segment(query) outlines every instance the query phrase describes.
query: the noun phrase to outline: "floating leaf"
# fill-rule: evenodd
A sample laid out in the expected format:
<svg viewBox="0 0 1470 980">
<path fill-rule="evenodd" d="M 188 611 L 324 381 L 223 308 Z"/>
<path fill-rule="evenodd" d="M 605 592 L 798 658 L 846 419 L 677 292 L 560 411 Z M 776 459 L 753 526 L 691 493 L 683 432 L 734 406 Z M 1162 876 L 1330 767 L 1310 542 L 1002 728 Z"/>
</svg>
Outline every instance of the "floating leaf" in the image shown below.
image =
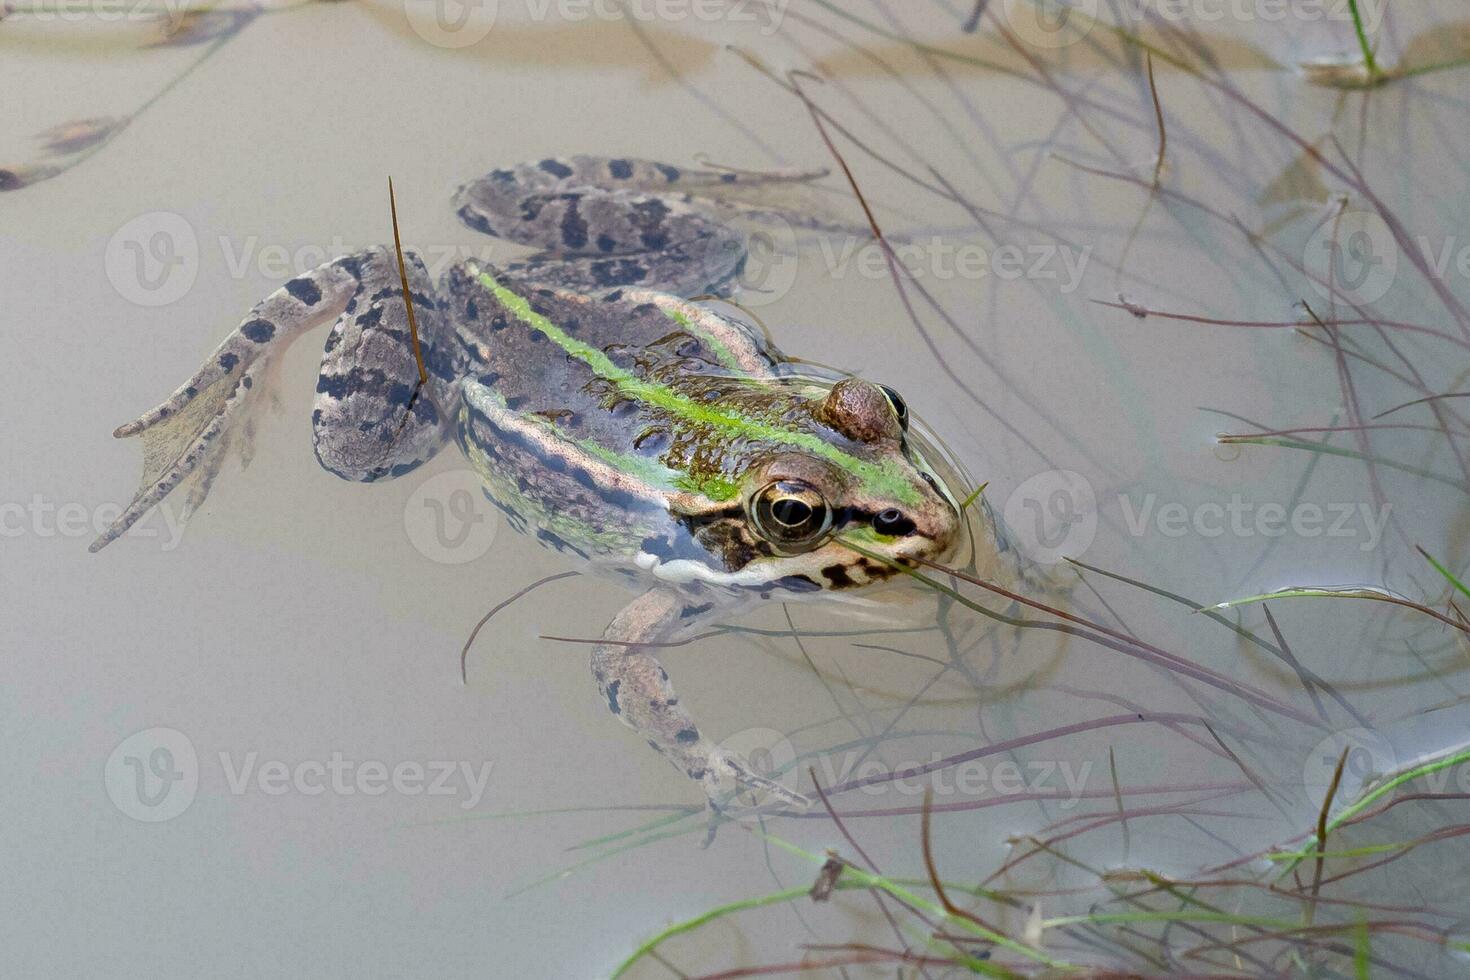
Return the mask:
<svg viewBox="0 0 1470 980">
<path fill-rule="evenodd" d="M 193 46 L 232 35 L 252 21 L 258 14 L 258 10 L 190 10 L 177 17 L 171 15 L 167 17 L 162 39 L 144 46 L 148 48 Z"/>
<path fill-rule="evenodd" d="M 1416 35 L 1407 42 L 1403 49 L 1397 74 L 1417 74 L 1433 68 L 1448 67 L 1458 64 L 1470 64 L 1470 20 L 1455 23 L 1440 25 Z"/>
<path fill-rule="evenodd" d="M 0 168 L 0 192 L 17 190 L 50 178 L 62 172 L 64 168 L 50 165 L 23 165 Z"/>
<path fill-rule="evenodd" d="M 1382 82 L 1386 76 L 1381 73 L 1373 73 L 1359 50 L 1337 54 L 1321 55 L 1300 63 L 1299 68 L 1309 83 L 1325 87 L 1351 89 L 1369 88 Z"/>
<path fill-rule="evenodd" d="M 44 150 L 53 155 L 70 155 L 103 143 L 128 123 L 129 118 L 104 116 L 69 121 L 43 131 L 36 136 L 42 141 Z"/>
<path fill-rule="evenodd" d="M 1293 161 L 1267 186 L 1260 199 L 1263 206 L 1301 201 L 1324 202 L 1330 198 L 1330 192 L 1319 176 L 1320 169 L 1316 158 L 1309 152 L 1304 152 Z"/>
</svg>

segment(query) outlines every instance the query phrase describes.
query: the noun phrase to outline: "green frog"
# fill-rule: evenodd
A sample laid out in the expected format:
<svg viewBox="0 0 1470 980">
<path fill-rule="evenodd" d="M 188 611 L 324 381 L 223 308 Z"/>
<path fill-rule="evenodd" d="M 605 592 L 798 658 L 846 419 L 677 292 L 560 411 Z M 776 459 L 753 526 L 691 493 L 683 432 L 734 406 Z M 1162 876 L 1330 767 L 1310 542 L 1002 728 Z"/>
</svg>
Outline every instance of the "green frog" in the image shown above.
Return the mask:
<svg viewBox="0 0 1470 980">
<path fill-rule="evenodd" d="M 756 203 L 766 191 L 813 179 L 813 173 L 692 170 L 644 160 L 578 156 L 497 169 L 457 191 L 457 214 L 472 228 L 537 250 L 528 258 L 498 266 L 460 261 L 435 282 L 418 256 L 380 247 L 337 259 L 286 283 L 255 306 L 198 372 L 161 405 L 115 431 L 118 437 L 140 436 L 146 464 L 137 498 L 92 547 L 101 549 L 174 490 L 197 507 L 229 451 L 248 452 L 252 410 L 269 387 L 269 371 L 292 340 L 319 324 L 334 322 L 325 344 L 312 419 L 315 454 L 323 467 L 346 480 L 369 482 L 408 474 L 453 440 L 483 480 L 484 492 L 513 526 L 575 559 L 637 583 L 642 592 L 614 617 L 591 655 L 592 674 L 605 707 L 698 784 L 716 805 L 746 790 L 780 807 L 810 804 L 710 739 L 680 701 L 654 651 L 716 613 L 724 617 L 751 601 L 833 595 L 892 579 L 917 559 L 944 560 L 968 548 L 988 566 L 1006 547 L 987 509 L 969 523 L 954 470 L 890 387 L 793 363 L 758 328 L 698 298 L 729 295 L 747 257 L 735 219 L 768 220 L 773 211 Z"/>
</svg>

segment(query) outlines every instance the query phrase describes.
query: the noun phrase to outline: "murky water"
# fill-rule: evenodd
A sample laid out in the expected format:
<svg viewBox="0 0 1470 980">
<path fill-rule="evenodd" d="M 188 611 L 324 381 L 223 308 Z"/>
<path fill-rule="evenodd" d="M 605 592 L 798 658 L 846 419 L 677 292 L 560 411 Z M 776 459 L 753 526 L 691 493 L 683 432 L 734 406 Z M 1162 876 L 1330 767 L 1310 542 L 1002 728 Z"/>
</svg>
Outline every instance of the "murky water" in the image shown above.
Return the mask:
<svg viewBox="0 0 1470 980">
<path fill-rule="evenodd" d="M 0 19 L 0 163 L 22 187 L 2 196 L 6 452 L 1 477 L 5 603 L 1 961 L 10 975 L 604 976 L 665 925 L 812 883 L 826 847 L 929 900 L 919 814 L 932 799 L 932 857 L 953 898 L 1025 947 L 989 950 L 993 962 L 1031 973 L 1045 960 L 1157 972 L 1454 974 L 1463 970 L 1466 794 L 1465 638 L 1450 600 L 1466 565 L 1470 198 L 1466 24 L 1455 2 L 1360 4 L 1384 84 L 1365 89 L 1312 83 L 1297 66 L 1330 56 L 1367 78 L 1347 4 L 1136 4 L 1086 3 L 1063 25 L 997 0 L 971 35 L 961 2 L 855 3 L 590 5 L 503 0 L 453 23 L 426 6 L 327 4 L 178 22 L 172 45 L 139 10 L 27 8 Z M 768 226 L 755 237 L 742 300 L 789 353 L 892 384 L 953 450 L 1024 552 L 1070 586 L 1016 629 L 917 586 L 877 609 L 773 604 L 664 659 L 701 726 L 813 793 L 813 775 L 837 811 L 725 824 L 707 849 L 697 790 L 606 716 L 574 638 L 595 637 L 629 595 L 592 577 L 552 582 L 500 612 L 477 639 L 462 686 L 457 655 L 475 621 L 526 585 L 574 566 L 497 522 L 453 450 L 397 482 L 352 486 L 318 468 L 307 435 L 317 340 L 291 350 L 247 471 L 228 466 L 185 530 L 173 502 L 97 556 L 86 545 L 131 496 L 138 451 L 108 433 L 174 389 L 256 300 L 300 270 L 390 236 L 384 181 L 393 174 L 405 241 L 431 261 L 515 253 L 460 226 L 447 203 L 459 183 L 501 164 L 575 152 L 834 170 L 801 204 L 856 229 L 867 224 L 823 137 L 843 156 L 906 272 L 899 285 L 873 240 Z M 814 960 L 860 975 L 963 972 L 953 959 L 987 952 L 969 923 L 853 889 L 824 904 L 773 900 L 660 943 L 629 975 L 693 975 Z M 1196 607 L 1301 587 L 1372 587 L 1440 614 L 1357 596 L 1288 596 L 1205 614 Z M 1324 869 L 1260 854 L 1307 849 L 1342 758 Z M 1446 760 L 1384 792 L 1384 775 Z M 998 609 L 981 587 L 957 582 L 964 597 Z"/>
</svg>

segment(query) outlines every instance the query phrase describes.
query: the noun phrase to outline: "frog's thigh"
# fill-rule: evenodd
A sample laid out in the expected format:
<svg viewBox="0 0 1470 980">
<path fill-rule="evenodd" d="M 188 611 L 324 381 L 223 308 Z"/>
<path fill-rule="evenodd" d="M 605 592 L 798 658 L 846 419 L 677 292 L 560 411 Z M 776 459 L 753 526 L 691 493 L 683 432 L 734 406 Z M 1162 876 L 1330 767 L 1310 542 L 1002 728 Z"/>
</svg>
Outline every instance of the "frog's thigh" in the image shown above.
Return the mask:
<svg viewBox="0 0 1470 980">
<path fill-rule="evenodd" d="M 376 249 L 357 256 L 358 288 L 326 340 L 312 417 L 314 446 L 320 465 L 342 478 L 362 482 L 403 475 L 428 459 L 444 444 L 450 430 L 444 406 L 451 404 L 456 369 L 446 339 L 445 313 L 433 283 L 418 256 L 408 254 L 406 263 L 423 356 L 429 372 L 429 383 L 421 384 L 395 255 L 387 249 Z"/>
</svg>

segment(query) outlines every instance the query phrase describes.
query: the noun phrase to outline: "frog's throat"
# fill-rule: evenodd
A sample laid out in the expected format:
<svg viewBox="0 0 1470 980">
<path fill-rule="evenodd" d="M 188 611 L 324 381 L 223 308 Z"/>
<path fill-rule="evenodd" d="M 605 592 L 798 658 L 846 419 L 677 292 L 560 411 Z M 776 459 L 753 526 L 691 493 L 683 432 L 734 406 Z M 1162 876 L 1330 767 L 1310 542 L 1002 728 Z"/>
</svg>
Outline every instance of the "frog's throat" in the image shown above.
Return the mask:
<svg viewBox="0 0 1470 980">
<path fill-rule="evenodd" d="M 667 386 L 638 377 L 614 364 L 604 352 L 572 337 L 547 318 L 532 309 L 529 302 L 471 261 L 466 267 L 514 317 L 526 325 L 542 332 L 572 357 L 586 364 L 597 376 L 615 386 L 621 394 L 655 406 L 694 423 L 719 429 L 728 436 L 788 445 L 834 465 L 858 480 L 867 492 L 910 505 L 917 505 L 921 499 L 917 489 L 892 459 L 877 463 L 858 458 L 811 433 L 789 430 L 754 419 L 732 409 L 701 404 Z"/>
</svg>

